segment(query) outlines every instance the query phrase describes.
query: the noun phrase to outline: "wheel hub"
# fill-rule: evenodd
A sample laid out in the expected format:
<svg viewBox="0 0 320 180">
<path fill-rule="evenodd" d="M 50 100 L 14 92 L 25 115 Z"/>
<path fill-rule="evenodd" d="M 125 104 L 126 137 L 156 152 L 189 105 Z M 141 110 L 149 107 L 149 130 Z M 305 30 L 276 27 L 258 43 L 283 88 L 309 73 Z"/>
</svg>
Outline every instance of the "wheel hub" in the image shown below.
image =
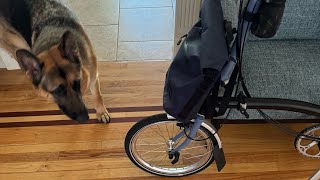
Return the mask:
<svg viewBox="0 0 320 180">
<path fill-rule="evenodd" d="M 175 143 L 171 138 L 167 143 L 168 148 L 168 152 L 170 152 L 175 149 L 174 148 Z"/>
</svg>

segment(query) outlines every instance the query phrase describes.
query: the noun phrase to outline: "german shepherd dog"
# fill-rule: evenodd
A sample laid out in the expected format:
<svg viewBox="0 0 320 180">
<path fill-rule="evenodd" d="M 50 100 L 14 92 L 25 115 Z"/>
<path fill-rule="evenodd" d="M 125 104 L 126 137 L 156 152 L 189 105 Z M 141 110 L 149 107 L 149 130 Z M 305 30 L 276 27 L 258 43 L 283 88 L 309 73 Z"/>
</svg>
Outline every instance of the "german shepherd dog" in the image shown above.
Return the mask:
<svg viewBox="0 0 320 180">
<path fill-rule="evenodd" d="M 97 68 L 97 59 L 89 39 L 79 21 L 72 11 L 64 5 L 58 0 L 0 0 L 0 47 L 6 50 L 16 59 L 20 66 L 26 73 L 35 87 L 39 90 L 41 94 L 53 100 L 67 117 L 82 123 L 86 122 L 89 118 L 87 109 L 83 101 L 82 96 L 89 87 L 96 102 L 95 108 L 98 120 L 107 124 L 110 120 L 109 114 L 105 107 L 101 94 Z"/>
</svg>

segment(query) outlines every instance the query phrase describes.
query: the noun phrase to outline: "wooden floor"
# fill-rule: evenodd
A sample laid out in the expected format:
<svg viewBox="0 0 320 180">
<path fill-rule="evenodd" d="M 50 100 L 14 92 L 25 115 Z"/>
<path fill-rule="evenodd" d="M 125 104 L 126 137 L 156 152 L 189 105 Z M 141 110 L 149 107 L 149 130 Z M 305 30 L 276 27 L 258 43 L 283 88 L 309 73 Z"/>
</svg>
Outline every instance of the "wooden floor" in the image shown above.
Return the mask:
<svg viewBox="0 0 320 180">
<path fill-rule="evenodd" d="M 142 63 L 100 63 L 100 69 L 103 97 L 113 117 L 113 123 L 107 125 L 97 124 L 92 113 L 90 124 L 79 125 L 69 120 L 58 111 L 55 105 L 38 96 L 23 74 L 19 71 L 10 71 L 0 70 L 0 180 L 25 179 L 39 180 L 56 179 L 139 179 L 156 179 L 160 178 L 144 172 L 134 166 L 126 156 L 123 145 L 125 135 L 135 121 L 152 114 L 161 113 L 163 82 L 169 62 L 144 62 Z M 222 129 L 220 135 L 222 139 L 227 160 L 227 165 L 221 173 L 217 172 L 214 164 L 203 172 L 183 179 L 301 179 L 306 180 L 320 168 L 320 160 L 314 159 L 309 159 L 299 155 L 293 147 L 293 138 L 266 124 L 240 125 L 227 124 Z M 308 124 L 289 124 L 292 128 L 300 130 L 308 126 Z M 86 95 L 85 99 L 91 109 L 93 103 L 90 97 Z"/>
</svg>

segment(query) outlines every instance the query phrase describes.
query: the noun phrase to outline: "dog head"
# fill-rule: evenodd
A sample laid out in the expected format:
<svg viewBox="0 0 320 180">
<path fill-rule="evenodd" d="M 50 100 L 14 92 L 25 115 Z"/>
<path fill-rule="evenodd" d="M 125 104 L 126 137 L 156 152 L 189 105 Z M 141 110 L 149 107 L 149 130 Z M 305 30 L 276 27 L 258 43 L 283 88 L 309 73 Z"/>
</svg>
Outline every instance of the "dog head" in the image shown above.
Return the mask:
<svg viewBox="0 0 320 180">
<path fill-rule="evenodd" d="M 16 55 L 19 63 L 22 69 L 26 71 L 26 73 L 30 78 L 35 87 L 41 92 L 41 94 L 53 99 L 54 101 L 65 114 L 72 119 L 82 123 L 86 122 L 89 118 L 87 109 L 82 98 L 82 94 L 88 86 L 86 77 L 89 75 L 83 67 L 82 69 L 81 58 L 79 54 L 79 50 L 75 36 L 70 32 L 66 32 L 61 38 L 60 43 L 43 52 L 36 56 L 29 51 L 25 50 L 17 50 Z"/>
</svg>

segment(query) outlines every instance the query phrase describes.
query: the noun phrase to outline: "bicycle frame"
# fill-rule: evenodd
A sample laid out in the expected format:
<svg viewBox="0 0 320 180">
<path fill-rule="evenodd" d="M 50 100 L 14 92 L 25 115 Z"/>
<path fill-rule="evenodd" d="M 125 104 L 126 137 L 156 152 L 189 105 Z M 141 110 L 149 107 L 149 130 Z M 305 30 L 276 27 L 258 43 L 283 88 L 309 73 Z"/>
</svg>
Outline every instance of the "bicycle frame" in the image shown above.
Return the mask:
<svg viewBox="0 0 320 180">
<path fill-rule="evenodd" d="M 240 105 L 247 109 L 259 109 L 278 110 L 282 110 L 302 113 L 315 116 L 320 117 L 320 105 L 318 105 L 306 102 L 294 100 L 277 98 L 246 98 L 246 97 L 242 99 L 245 103 L 240 102 L 238 98 L 234 97 L 229 101 L 228 108 L 240 109 L 239 108 Z M 230 61 L 222 71 L 221 74 L 221 81 L 228 85 L 231 76 L 237 63 L 237 57 L 238 51 L 242 52 L 244 47 L 245 42 L 247 38 L 247 32 L 241 31 L 244 29 L 250 29 L 252 23 L 245 20 L 241 20 L 239 24 L 238 31 L 238 35 L 231 49 Z M 174 155 L 188 145 L 194 137 L 201 126 L 209 130 L 218 140 L 219 148 L 222 148 L 222 144 L 218 135 L 217 134 L 217 130 L 204 121 L 205 117 L 198 114 L 196 118 L 192 120 L 193 124 L 192 128 L 190 129 L 186 127 L 171 140 L 174 142 L 183 136 L 188 130 L 189 132 L 185 141 L 173 150 L 169 152 L 170 155 Z M 253 13 L 257 13 L 258 10 L 262 1 L 263 0 L 250 0 L 246 9 Z M 222 98 L 220 97 L 218 100 L 218 108 L 221 103 Z M 169 120 L 170 118 L 169 114 L 168 116 Z"/>
<path fill-rule="evenodd" d="M 243 32 L 242 29 L 250 28 L 253 22 L 249 22 L 245 20 L 241 20 L 241 23 L 239 23 L 238 31 L 239 31 L 231 49 L 230 60 L 229 62 L 222 71 L 221 74 L 221 81 L 227 84 L 236 66 L 237 62 L 237 56 L 239 50 L 241 52 L 243 48 L 240 44 L 244 45 L 244 44 L 247 38 L 247 32 Z M 174 155 L 179 154 L 179 151 L 188 145 L 194 137 L 204 121 L 205 117 L 201 115 L 198 114 L 196 118 L 194 119 L 194 123 L 185 141 L 180 145 L 168 153 L 173 156 Z M 253 13 L 257 13 L 258 10 L 262 1 L 263 0 L 251 0 L 248 4 L 247 9 Z M 172 140 L 174 142 L 178 139 L 182 137 L 189 129 L 190 128 L 186 128 L 175 136 Z M 213 130 L 209 130 L 212 134 L 216 135 L 216 130 L 211 129 Z M 218 142 L 219 144 L 219 148 L 222 148 L 221 143 L 222 142 Z M 172 163 L 176 162 L 174 160 Z"/>
</svg>

